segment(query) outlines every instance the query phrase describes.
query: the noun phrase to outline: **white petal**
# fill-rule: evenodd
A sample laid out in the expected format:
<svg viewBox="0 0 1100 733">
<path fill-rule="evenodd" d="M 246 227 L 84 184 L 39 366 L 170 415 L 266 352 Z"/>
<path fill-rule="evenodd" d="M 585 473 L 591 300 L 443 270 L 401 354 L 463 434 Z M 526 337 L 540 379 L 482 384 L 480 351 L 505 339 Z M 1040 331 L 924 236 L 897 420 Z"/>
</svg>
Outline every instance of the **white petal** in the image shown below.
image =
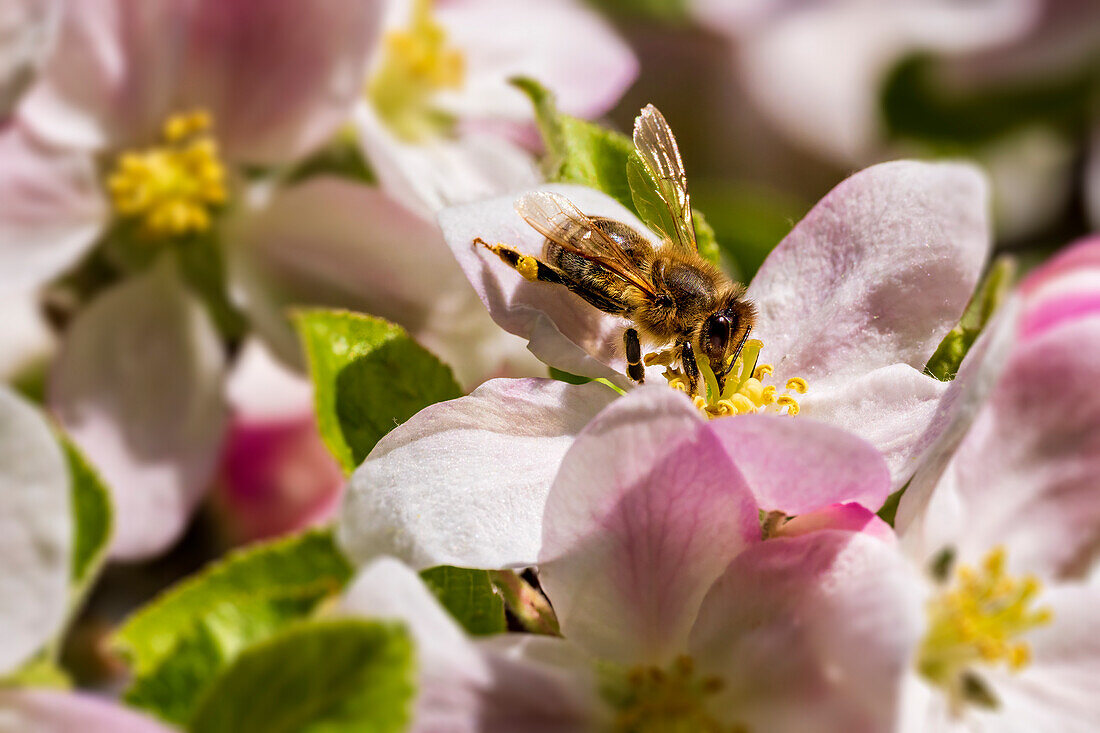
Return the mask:
<svg viewBox="0 0 1100 733">
<path fill-rule="evenodd" d="M 72 437 L 99 470 L 112 493 L 115 510 L 115 535 L 111 552 L 116 559 L 139 559 L 160 553 L 179 537 L 215 470 L 226 418 L 223 390 L 224 356 L 220 339 L 201 305 L 180 283 L 171 259 L 167 256 L 155 268 L 120 285 L 100 296 L 74 320 L 52 372 L 48 392 L 49 404 Z"/>
<path fill-rule="evenodd" d="M 416 143 L 406 142 L 396 137 L 375 114 L 368 104 L 357 106 L 355 120 L 361 144 L 368 160 L 384 188 L 408 209 L 424 217 L 429 217 L 444 207 L 474 201 L 535 184 L 541 179 L 532 156 L 509 141 L 474 132 L 465 133 L 453 138 L 438 137 Z"/>
<path fill-rule="evenodd" d="M 446 107 L 465 116 L 531 120 L 531 102 L 507 82 L 516 75 L 534 78 L 554 92 L 560 109 L 570 114 L 593 118 L 608 111 L 636 76 L 638 64 L 629 48 L 594 10 L 574 0 L 468 0 L 440 5 L 437 18 L 447 31 L 449 41 L 464 53 L 466 77 L 462 90 L 447 96 Z"/>
<path fill-rule="evenodd" d="M 49 49 L 58 23 L 62 3 L 58 0 L 10 0 L 0 6 L 0 118 L 7 117 L 21 94 L 31 81 Z"/>
<path fill-rule="evenodd" d="M 21 126 L 10 123 L 0 129 L 0 219 L 0 291 L 24 290 L 38 286 L 56 276 L 72 265 L 90 248 L 107 222 L 108 213 L 91 158 L 82 154 L 51 149 L 38 142 Z"/>
<path fill-rule="evenodd" d="M 359 564 L 381 554 L 394 555 L 419 568 L 443 564 L 491 568 L 534 565 L 540 547 L 545 501 L 563 455 L 589 419 L 619 395 L 599 382 L 576 386 L 545 379 L 489 380 L 468 396 L 426 408 L 383 438 L 352 476 L 339 522 L 340 545 Z"/>
<path fill-rule="evenodd" d="M 4 559 L 4 571 L 0 576 L 0 647 L 0 674 L 13 671 L 59 632 L 66 613 L 73 537 L 73 525 L 68 464 L 48 424 L 35 408 L 7 388 L 0 386 L 0 554 Z"/>
<path fill-rule="evenodd" d="M 52 352 L 56 344 L 56 339 L 44 318 L 35 293 L 17 291 L 0 295 L 0 311 L 5 315 L 0 327 L 0 380 L 7 381 L 37 362 L 44 362 L 46 356 Z"/>
</svg>

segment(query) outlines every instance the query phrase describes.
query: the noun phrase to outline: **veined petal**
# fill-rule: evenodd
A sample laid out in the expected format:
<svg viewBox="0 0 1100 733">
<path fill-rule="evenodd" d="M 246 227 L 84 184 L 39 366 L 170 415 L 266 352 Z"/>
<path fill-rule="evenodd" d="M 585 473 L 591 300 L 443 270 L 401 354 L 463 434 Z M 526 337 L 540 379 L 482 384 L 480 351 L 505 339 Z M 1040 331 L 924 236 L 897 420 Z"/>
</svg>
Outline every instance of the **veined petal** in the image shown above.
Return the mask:
<svg viewBox="0 0 1100 733">
<path fill-rule="evenodd" d="M 701 673 L 715 675 L 723 681 L 713 709 L 725 711 L 726 717 L 754 731 L 819 731 L 888 730 L 893 722 L 900 681 L 907 668 L 920 630 L 920 605 L 903 558 L 888 544 L 862 533 L 828 530 L 797 537 L 766 540 L 737 557 L 704 599 L 688 648 Z"/>
<path fill-rule="evenodd" d="M 384 189 L 411 211 L 427 219 L 445 207 L 482 199 L 535 184 L 541 179 L 532 155 L 510 141 L 474 131 L 464 132 L 455 137 L 437 137 L 418 142 L 407 142 L 396 137 L 377 116 L 368 104 L 362 103 L 356 108 L 355 123 L 364 152 Z"/>
<path fill-rule="evenodd" d="M 28 688 L 0 690 L 0 718 L 6 730 L 21 731 L 28 733 L 67 733 L 78 730 L 82 733 L 171 733 L 172 729 L 153 718 L 120 704 L 90 694 L 57 690 Z"/>
<path fill-rule="evenodd" d="M 51 149 L 38 142 L 19 123 L 9 123 L 0 130 L 0 160 L 5 161 L 0 171 L 0 291 L 26 290 L 40 285 L 54 277 L 76 262 L 92 245 L 106 224 L 108 216 L 105 200 L 98 184 L 92 159 L 88 155 Z"/>
<path fill-rule="evenodd" d="M 533 565 L 537 559 L 543 528 L 543 515 L 547 495 L 562 458 L 576 436 L 595 414 L 619 395 L 599 382 L 576 386 L 548 379 L 500 379 L 487 382 L 466 397 L 430 406 L 384 437 L 352 476 L 339 521 L 340 545 L 359 564 L 381 554 L 395 555 L 419 569 L 444 564 L 466 567 L 496 568 Z"/>
<path fill-rule="evenodd" d="M 818 388 L 845 382 L 883 367 L 902 362 L 920 371 L 949 330 L 957 323 L 976 285 L 989 249 L 987 186 L 976 168 L 961 164 L 899 161 L 869 167 L 842 182 L 819 202 L 769 256 L 750 285 L 747 296 L 756 303 L 760 315 L 753 335 L 764 343 L 761 360 L 774 365 L 776 381 L 799 375 Z"/>
<path fill-rule="evenodd" d="M 891 544 L 896 544 L 896 537 L 892 527 L 870 510 L 857 503 L 835 504 L 793 518 L 778 527 L 775 533 L 775 537 L 795 537 L 829 529 L 864 533 Z"/>
<path fill-rule="evenodd" d="M 861 504 L 873 511 L 879 509 L 891 491 L 890 477 L 885 461 L 873 446 L 840 429 L 806 419 L 792 420 L 785 416 L 747 415 L 736 418 L 711 421 L 710 428 L 718 436 L 732 463 L 745 479 L 756 500 L 758 507 L 766 511 L 778 510 L 792 516 L 816 511 L 833 504 L 852 502 Z"/>
<path fill-rule="evenodd" d="M 48 424 L 35 408 L 4 386 L 0 386 L 0 553 L 4 558 L 5 573 L 0 574 L 0 635 L 5 641 L 0 647 L 0 675 L 13 671 L 26 661 L 60 631 L 67 609 L 73 536 L 73 522 L 68 464 Z"/>
<path fill-rule="evenodd" d="M 201 306 L 179 280 L 173 262 L 167 256 L 150 271 L 129 280 L 100 296 L 73 321 L 49 378 L 48 402 L 59 420 L 102 475 L 113 496 L 115 531 L 111 552 L 113 558 L 131 560 L 152 556 L 166 549 L 179 537 L 215 471 L 226 420 L 226 408 L 223 395 L 224 355 L 218 334 Z"/>
<path fill-rule="evenodd" d="M 1070 245 L 1030 274 L 1019 286 L 1026 303 L 1021 325 L 1021 338 L 1029 338 L 1065 322 L 1100 313 L 1100 237 L 1092 236 Z"/>
<path fill-rule="evenodd" d="M 494 319 L 502 328 L 529 341 L 529 349 L 543 362 L 571 373 L 595 377 L 605 377 L 625 385 L 625 361 L 622 355 L 622 334 L 627 322 L 603 313 L 563 287 L 547 283 L 529 282 L 483 247 L 473 242 L 479 237 L 490 244 L 501 242 L 515 247 L 523 253 L 541 257 L 544 238 L 521 218 L 513 204 L 524 192 L 518 193 L 444 210 L 438 217 L 444 236 L 474 288 Z M 627 224 L 656 244 L 660 241 L 619 203 L 601 192 L 575 185 L 545 184 L 537 189 L 563 194 L 587 214 L 611 218 Z"/>
<path fill-rule="evenodd" d="M 443 99 L 445 107 L 465 117 L 482 118 L 498 117 L 531 120 L 531 102 L 507 82 L 518 75 L 534 78 L 555 93 L 559 107 L 569 114 L 594 118 L 608 111 L 637 76 L 638 64 L 629 47 L 594 10 L 575 0 L 520 1 L 506 0 L 463 0 L 439 4 L 438 17 L 455 47 L 461 49 L 465 60 L 466 78 L 463 88 Z"/>
<path fill-rule="evenodd" d="M 304 5 L 294 0 L 247 0 L 241 1 L 197 0 L 187 30 L 187 60 L 181 69 L 180 108 L 201 107 L 212 111 L 219 140 L 229 158 L 254 163 L 275 163 L 293 160 L 315 148 L 349 118 L 362 87 L 363 70 L 378 31 L 383 3 L 357 0 L 320 0 Z"/>
<path fill-rule="evenodd" d="M 172 110 L 185 34 L 181 32 L 189 20 L 190 4 L 175 2 L 130 2 L 126 0 L 89 0 L 64 4 L 58 36 L 37 83 L 28 92 L 18 111 L 36 133 L 55 144 L 84 149 L 113 148 L 154 138 L 165 118 Z"/>
<path fill-rule="evenodd" d="M 564 636 L 597 657 L 625 664 L 665 664 L 682 650 L 704 594 L 729 562 L 761 538 L 758 510 L 748 486 L 698 411 L 685 396 L 663 386 L 640 387 L 608 408 L 583 430 L 563 460 L 547 501 L 539 563 L 539 579 L 555 609 Z"/>
<path fill-rule="evenodd" d="M 1100 315 L 1062 324 L 1017 345 L 985 408 L 977 417 L 932 490 L 923 489 L 913 498 L 914 508 L 899 507 L 899 519 L 919 519 L 903 531 L 903 540 L 917 558 L 930 557 L 946 546 L 954 547 L 960 562 L 977 563 L 993 546 L 1004 545 L 1012 573 L 1036 572 L 1041 575 L 1088 573 L 1100 535 L 1100 497 L 1094 480 L 1100 469 L 1100 404 L 1095 386 L 1100 378 Z"/>
</svg>

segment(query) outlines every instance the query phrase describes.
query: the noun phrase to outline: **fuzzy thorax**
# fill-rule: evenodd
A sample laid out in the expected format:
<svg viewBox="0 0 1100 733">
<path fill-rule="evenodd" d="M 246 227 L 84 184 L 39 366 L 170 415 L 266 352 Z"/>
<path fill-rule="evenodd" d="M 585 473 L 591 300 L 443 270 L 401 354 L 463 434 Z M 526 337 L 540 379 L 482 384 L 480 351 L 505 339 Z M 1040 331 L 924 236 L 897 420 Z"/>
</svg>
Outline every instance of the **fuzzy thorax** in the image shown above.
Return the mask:
<svg viewBox="0 0 1100 733">
<path fill-rule="evenodd" d="M 200 110 L 171 116 L 163 127 L 162 144 L 144 150 L 123 152 L 117 159 L 114 167 L 106 181 L 116 215 L 121 219 L 137 222 L 143 236 L 154 240 L 204 232 L 210 228 L 213 211 L 226 201 L 226 171 L 219 157 L 217 145 L 210 133 L 212 122 L 208 112 Z"/>
<path fill-rule="evenodd" d="M 805 394 L 808 389 L 807 381 L 799 377 L 788 379 L 785 384 L 785 389 L 781 394 L 775 385 L 765 384 L 774 369 L 770 364 L 757 364 L 762 342 L 751 338 L 745 344 L 729 372 L 724 387 L 720 390 L 713 370 L 704 357 L 698 357 L 698 365 L 705 383 L 704 395 L 696 395 L 692 398 L 699 410 L 710 418 L 744 414 L 765 413 L 797 415 L 800 409 L 795 395 Z M 646 355 L 645 366 L 661 365 L 666 367 L 665 376 L 670 386 L 688 393 L 688 383 L 681 369 L 671 367 L 673 356 L 668 352 Z"/>
</svg>

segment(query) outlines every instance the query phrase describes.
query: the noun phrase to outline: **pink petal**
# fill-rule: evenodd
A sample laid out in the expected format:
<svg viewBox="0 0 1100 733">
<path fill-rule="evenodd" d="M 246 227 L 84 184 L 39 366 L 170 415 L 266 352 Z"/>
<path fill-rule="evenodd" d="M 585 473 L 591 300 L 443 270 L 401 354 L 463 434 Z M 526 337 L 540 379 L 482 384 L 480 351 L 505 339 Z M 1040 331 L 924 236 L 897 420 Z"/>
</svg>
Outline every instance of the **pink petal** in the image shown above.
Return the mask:
<svg viewBox="0 0 1100 733">
<path fill-rule="evenodd" d="M 73 518 L 68 464 L 50 426 L 37 409 L 4 386 L 0 386 L 0 553 L 3 557 L 5 571 L 0 577 L 0 636 L 5 640 L 0 647 L 0 676 L 14 671 L 60 633 L 68 609 L 73 537 Z"/>
<path fill-rule="evenodd" d="M 532 117 L 530 101 L 507 82 L 518 75 L 534 78 L 555 93 L 560 108 L 569 114 L 592 118 L 604 114 L 613 106 L 637 75 L 638 63 L 630 49 L 596 12 L 576 0 L 452 0 L 439 4 L 438 17 L 452 43 L 463 52 L 466 63 L 466 82 L 448 107 L 470 117 L 503 117 L 526 120 Z"/>
<path fill-rule="evenodd" d="M 43 689 L 11 689 L 0 691 L 0 717 L 9 728 L 27 733 L 70 733 L 75 730 L 84 733 L 171 733 L 172 729 L 162 724 L 153 718 L 111 701 L 85 693 Z"/>
<path fill-rule="evenodd" d="M 1095 386 L 1100 378 L 1100 319 L 1094 316 L 1063 324 L 1018 345 L 984 410 L 979 414 L 933 489 L 922 488 L 899 507 L 899 524 L 905 542 L 918 557 L 930 557 L 946 546 L 955 547 L 960 561 L 975 563 L 995 545 L 1004 545 L 1014 572 L 1031 571 L 1043 574 L 1083 572 L 1100 536 L 1100 494 L 1095 489 L 1095 479 L 1100 467 L 1100 404 Z"/>
<path fill-rule="evenodd" d="M 888 543 L 896 543 L 896 537 L 892 528 L 873 512 L 858 504 L 849 503 L 845 504 L 835 504 L 793 518 L 781 525 L 775 533 L 775 537 L 795 537 L 825 530 L 832 529 L 864 533 Z"/>
<path fill-rule="evenodd" d="M 729 561 L 761 538 L 759 515 L 748 486 L 709 427 L 686 397 L 662 385 L 639 388 L 604 411 L 583 430 L 563 460 L 547 501 L 539 561 L 539 579 L 555 609 L 564 636 L 599 658 L 628 664 L 666 663 L 682 649 L 702 598 Z"/>
<path fill-rule="evenodd" d="M 890 730 L 894 716 L 898 690 L 920 631 L 920 603 L 902 557 L 889 545 L 865 534 L 830 530 L 788 539 L 770 539 L 748 550 L 735 559 L 704 600 L 690 640 L 690 650 L 700 674 L 717 674 L 724 682 L 713 709 L 731 711 L 733 720 L 754 731 L 863 731 Z"/>
<path fill-rule="evenodd" d="M 180 535 L 215 471 L 226 418 L 223 394 L 224 358 L 221 340 L 202 307 L 178 279 L 171 259 L 166 257 L 151 271 L 131 279 L 98 297 L 71 325 L 50 377 L 48 391 L 49 405 L 70 435 L 100 472 L 112 493 L 115 532 L 110 554 L 116 559 L 134 560 L 153 556 L 169 547 Z"/>
<path fill-rule="evenodd" d="M 381 554 L 396 555 L 419 569 L 444 564 L 466 567 L 500 568 L 535 564 L 541 539 L 546 498 L 563 456 L 587 421 L 619 395 L 599 382 L 576 386 L 546 379 L 500 379 L 487 382 L 466 397 L 430 406 L 384 437 L 352 476 L 340 518 L 339 537 L 343 549 L 358 563 Z"/>
<path fill-rule="evenodd" d="M 304 5 L 294 0 L 197 0 L 188 30 L 188 57 L 180 73 L 180 107 L 204 106 L 212 111 L 218 135 L 228 157 L 254 163 L 274 163 L 293 160 L 319 145 L 349 118 L 362 89 L 364 68 L 377 33 L 383 4 L 358 0 L 320 0 Z"/>
<path fill-rule="evenodd" d="M 961 315 L 975 286 L 989 250 L 986 185 L 977 170 L 965 164 L 900 161 L 873 166 L 848 178 L 826 195 L 767 258 L 747 291 L 760 313 L 753 335 L 764 342 L 761 360 L 774 365 L 777 383 L 794 376 L 804 377 L 814 389 L 831 388 L 883 367 L 902 362 L 920 371 Z"/>
<path fill-rule="evenodd" d="M 444 210 L 439 219 L 444 236 L 474 288 L 496 322 L 507 331 L 530 341 L 529 349 L 543 362 L 571 373 L 594 377 L 606 377 L 625 385 L 625 362 L 622 356 L 622 334 L 627 322 L 601 312 L 561 286 L 528 282 L 489 251 L 472 241 L 479 236 L 490 244 L 504 242 L 527 254 L 541 256 L 544 238 L 521 218 L 513 207 L 522 192 L 507 196 Z M 627 210 L 608 196 L 592 189 L 572 185 L 548 184 L 538 188 L 563 194 L 588 215 L 608 217 L 628 224 L 655 243 L 659 241 Z"/>
<path fill-rule="evenodd" d="M 1093 236 L 1074 243 L 1028 275 L 1020 285 L 1020 291 L 1025 294 L 1026 306 L 1020 334 L 1025 338 L 1033 337 L 1064 322 L 1076 320 L 1091 314 L 1100 313 L 1100 237 Z"/>
<path fill-rule="evenodd" d="M 236 543 L 275 536 L 328 521 L 334 516 L 342 495 L 345 481 L 342 469 L 321 440 L 313 407 L 311 383 L 305 377 L 291 372 L 280 364 L 257 341 L 249 341 L 243 347 L 227 385 L 228 398 L 233 414 L 220 463 L 216 500 L 229 533 Z"/>
<path fill-rule="evenodd" d="M 766 511 L 778 510 L 790 515 L 802 515 L 838 503 L 859 503 L 873 511 L 879 509 L 891 491 L 890 477 L 885 461 L 873 446 L 839 429 L 810 420 L 766 415 L 752 415 L 712 421 L 711 428 L 721 441 L 733 464 L 745 479 L 760 508 Z"/>
<path fill-rule="evenodd" d="M 82 154 L 54 150 L 39 143 L 18 123 L 10 123 L 0 129 L 0 159 L 5 162 L 0 171 L 0 291 L 25 290 L 40 285 L 56 276 L 75 263 L 92 245 L 105 225 L 108 213 L 91 158 Z"/>
<path fill-rule="evenodd" d="M 374 314 L 405 326 L 419 342 L 453 368 L 460 382 L 472 388 L 489 377 L 545 374 L 545 368 L 527 352 L 523 341 L 497 328 L 478 299 L 434 224 L 414 215 L 377 188 L 326 177 L 281 189 L 256 209 L 245 211 L 231 227 L 231 238 L 242 246 L 250 273 L 268 281 L 265 291 L 276 293 L 286 303 L 322 303 Z"/>
<path fill-rule="evenodd" d="M 126 0 L 88 0 L 65 4 L 58 39 L 37 83 L 29 92 L 18 112 L 38 134 L 57 144 L 85 149 L 108 148 L 153 138 L 173 106 L 178 67 L 183 51 L 181 30 L 189 21 L 189 4 L 177 2 L 130 2 Z"/>
</svg>

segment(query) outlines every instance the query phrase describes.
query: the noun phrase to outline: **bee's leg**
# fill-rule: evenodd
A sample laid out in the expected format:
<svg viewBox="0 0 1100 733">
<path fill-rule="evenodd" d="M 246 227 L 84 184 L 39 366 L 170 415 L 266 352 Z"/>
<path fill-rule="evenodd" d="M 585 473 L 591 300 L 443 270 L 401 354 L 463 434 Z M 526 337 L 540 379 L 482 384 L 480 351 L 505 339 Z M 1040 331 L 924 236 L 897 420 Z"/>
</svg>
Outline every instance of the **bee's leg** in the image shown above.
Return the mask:
<svg viewBox="0 0 1100 733">
<path fill-rule="evenodd" d="M 693 348 L 689 341 L 684 341 L 679 344 L 681 365 L 688 383 L 690 395 L 695 396 L 697 392 L 700 376 L 700 372 L 695 357 Z"/>
<path fill-rule="evenodd" d="M 485 247 L 529 281 L 539 281 L 563 285 L 567 285 L 569 281 L 560 270 L 532 256 L 524 255 L 513 247 L 502 243 L 490 245 L 479 237 L 473 241 Z"/>
<path fill-rule="evenodd" d="M 632 327 L 626 329 L 624 333 L 624 343 L 627 362 L 627 374 L 636 384 L 644 384 L 644 368 L 642 363 L 641 348 L 638 331 Z"/>
</svg>

